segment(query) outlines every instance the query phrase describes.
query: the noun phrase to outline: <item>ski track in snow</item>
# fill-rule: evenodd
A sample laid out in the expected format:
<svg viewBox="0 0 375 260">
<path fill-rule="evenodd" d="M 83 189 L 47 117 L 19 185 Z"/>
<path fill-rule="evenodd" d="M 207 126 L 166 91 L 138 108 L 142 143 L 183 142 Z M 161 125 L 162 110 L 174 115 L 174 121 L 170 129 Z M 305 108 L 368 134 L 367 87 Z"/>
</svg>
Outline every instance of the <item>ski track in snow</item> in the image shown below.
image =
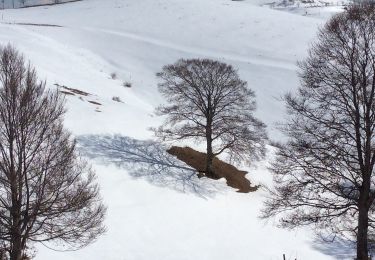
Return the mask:
<svg viewBox="0 0 375 260">
<path fill-rule="evenodd" d="M 284 69 L 294 71 L 297 69 L 296 65 L 286 61 L 279 61 L 274 59 L 257 57 L 255 58 L 240 56 L 235 54 L 216 51 L 212 51 L 207 49 L 202 49 L 179 45 L 157 39 L 147 37 L 138 35 L 133 33 L 125 32 L 121 32 L 102 29 L 86 27 L 81 28 L 88 31 L 97 32 L 101 32 L 106 34 L 110 34 L 119 36 L 136 41 L 138 41 L 158 46 L 158 47 L 167 48 L 181 52 L 203 56 L 220 57 L 226 60 L 246 63 L 253 64 L 275 68 Z"/>
</svg>

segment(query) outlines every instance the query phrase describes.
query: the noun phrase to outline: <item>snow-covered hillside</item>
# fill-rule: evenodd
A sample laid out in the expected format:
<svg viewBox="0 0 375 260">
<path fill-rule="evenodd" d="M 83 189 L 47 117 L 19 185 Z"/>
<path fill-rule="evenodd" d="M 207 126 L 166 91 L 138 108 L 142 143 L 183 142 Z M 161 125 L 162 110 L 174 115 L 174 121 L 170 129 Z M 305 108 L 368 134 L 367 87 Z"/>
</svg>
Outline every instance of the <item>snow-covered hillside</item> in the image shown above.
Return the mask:
<svg viewBox="0 0 375 260">
<path fill-rule="evenodd" d="M 155 74 L 164 65 L 175 61 L 180 58 L 205 57 L 221 60 L 236 66 L 241 76 L 256 93 L 258 106 L 257 116 L 267 123 L 269 135 L 274 141 L 283 137 L 274 127 L 276 122 L 283 119 L 285 112 L 280 98 L 285 92 L 294 90 L 298 85 L 296 61 L 306 56 L 307 49 L 324 19 L 282 12 L 247 1 L 209 0 L 89 0 L 63 5 L 0 11 L 0 42 L 5 44 L 9 42 L 18 47 L 37 68 L 41 78 L 46 79 L 49 87 L 64 86 L 91 93 L 87 96 L 68 95 L 66 125 L 77 136 L 92 134 L 117 134 L 141 140 L 152 138 L 149 127 L 158 125 L 161 120 L 152 115 L 154 108 L 164 100 L 157 91 Z M 258 219 L 259 211 L 267 192 L 263 190 L 248 194 L 240 194 L 226 187 L 224 183 L 205 180 L 193 180 L 200 186 L 197 191 L 176 189 L 180 180 L 176 179 L 175 183 L 158 181 L 147 177 L 147 173 L 140 174 L 135 178 L 128 174 L 128 169 L 106 164 L 101 160 L 92 160 L 108 211 L 106 222 L 109 231 L 93 245 L 76 252 L 55 252 L 42 246 L 38 247 L 37 259 L 135 259 L 139 260 L 222 259 L 281 259 L 284 252 L 288 259 L 308 260 L 343 259 L 351 252 L 341 252 L 342 245 L 317 242 L 309 229 L 290 231 L 278 229 L 272 221 L 267 223 Z M 271 178 L 266 161 L 250 169 L 248 176 L 254 184 L 271 184 Z M 119 97 L 123 102 L 115 102 L 112 97 Z M 124 83 L 131 83 L 131 88 L 123 87 Z"/>
</svg>

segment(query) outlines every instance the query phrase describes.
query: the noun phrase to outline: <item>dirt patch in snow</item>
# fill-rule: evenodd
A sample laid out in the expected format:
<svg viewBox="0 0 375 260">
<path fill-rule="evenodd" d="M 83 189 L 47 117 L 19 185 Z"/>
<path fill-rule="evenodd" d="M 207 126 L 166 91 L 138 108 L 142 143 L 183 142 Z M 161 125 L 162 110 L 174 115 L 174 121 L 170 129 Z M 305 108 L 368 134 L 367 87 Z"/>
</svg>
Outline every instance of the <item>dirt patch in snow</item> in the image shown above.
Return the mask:
<svg viewBox="0 0 375 260">
<path fill-rule="evenodd" d="M 86 92 L 76 88 L 73 88 L 62 85 L 60 85 L 56 83 L 57 84 L 53 84 L 59 88 L 59 92 L 67 96 L 75 96 L 79 98 L 81 100 L 85 102 L 87 102 L 96 106 L 103 106 L 101 105 L 103 104 L 97 101 L 85 99 L 88 98 L 90 98 L 91 99 L 96 97 L 97 96 L 87 92 Z M 96 107 L 95 111 L 98 112 L 103 112 L 97 107 Z"/>
<path fill-rule="evenodd" d="M 248 172 L 239 170 L 235 167 L 218 159 L 219 158 L 214 158 L 213 163 L 214 170 L 217 175 L 226 179 L 228 186 L 238 189 L 238 192 L 246 193 L 256 191 L 258 188 L 258 186 L 252 186 L 249 180 L 245 176 Z M 167 152 L 172 155 L 177 157 L 180 160 L 184 162 L 188 165 L 197 170 L 199 176 L 204 176 L 206 165 L 206 154 L 197 151 L 189 147 L 182 147 L 172 146 Z"/>
<path fill-rule="evenodd" d="M 73 96 L 76 94 L 66 91 L 60 91 L 60 93 L 67 95 L 73 95 Z"/>
<path fill-rule="evenodd" d="M 65 94 L 75 95 L 73 94 L 75 94 L 83 96 L 91 96 L 91 94 L 87 92 L 74 88 L 71 88 L 63 85 L 55 84 L 53 84 L 59 88 L 64 89 L 59 91 Z"/>
<path fill-rule="evenodd" d="M 98 102 L 89 100 L 88 102 L 92 104 L 101 106 L 102 104 Z"/>
</svg>

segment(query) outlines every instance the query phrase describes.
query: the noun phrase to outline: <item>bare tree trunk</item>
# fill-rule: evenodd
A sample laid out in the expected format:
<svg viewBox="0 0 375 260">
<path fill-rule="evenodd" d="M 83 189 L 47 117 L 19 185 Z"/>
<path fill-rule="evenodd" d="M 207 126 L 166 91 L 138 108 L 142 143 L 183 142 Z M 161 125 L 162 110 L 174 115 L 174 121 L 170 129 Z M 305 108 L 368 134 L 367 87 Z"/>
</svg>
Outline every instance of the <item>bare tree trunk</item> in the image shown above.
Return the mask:
<svg viewBox="0 0 375 260">
<path fill-rule="evenodd" d="M 209 115 L 207 119 L 206 134 L 207 151 L 206 162 L 206 176 L 210 178 L 214 178 L 216 179 L 217 177 L 214 171 L 213 166 L 213 160 L 214 156 L 212 146 L 212 141 L 213 143 L 212 136 L 212 119 L 210 115 Z M 209 106 L 210 108 L 210 103 Z"/>
<path fill-rule="evenodd" d="M 212 127 L 213 121 L 212 104 L 211 95 L 209 94 L 207 98 L 206 122 L 206 140 L 207 146 L 206 167 L 206 176 L 210 178 L 216 178 L 213 167 L 213 158 L 214 156 L 212 146 L 213 139 L 212 136 Z"/>
<path fill-rule="evenodd" d="M 215 178 L 216 176 L 214 172 L 213 165 L 213 159 L 212 142 L 212 137 L 208 135 L 207 136 L 207 149 L 206 166 L 206 176 L 211 178 Z"/>
<path fill-rule="evenodd" d="M 10 257 L 10 260 L 21 260 L 22 250 L 22 237 L 20 227 L 20 213 L 17 198 L 13 205 L 12 214 L 12 233 Z"/>
<path fill-rule="evenodd" d="M 12 175 L 12 182 L 11 186 L 12 192 L 12 211 L 11 209 L 12 218 L 11 243 L 10 260 L 21 260 L 22 252 L 22 237 L 20 223 L 20 214 L 21 216 L 20 208 L 20 204 L 18 199 L 19 195 L 19 193 L 17 187 L 17 183 L 18 183 L 16 174 L 14 172 Z"/>
<path fill-rule="evenodd" d="M 356 122 L 355 127 L 357 142 L 358 157 L 360 158 L 360 162 L 362 166 L 362 184 L 360 189 L 360 193 L 358 203 L 358 220 L 357 243 L 357 260 L 368 260 L 368 245 L 369 207 L 372 168 L 371 163 L 371 156 L 372 152 L 371 143 L 372 137 L 373 135 L 371 130 L 373 123 L 369 116 L 369 112 L 365 113 L 364 119 L 365 123 L 365 148 L 363 152 L 361 150 L 362 141 L 360 135 L 360 116 L 359 107 L 360 105 L 356 97 L 354 96 L 355 105 L 356 109 Z M 372 111 L 369 107 L 367 111 Z M 364 158 L 362 160 L 362 154 Z"/>
<path fill-rule="evenodd" d="M 368 197 L 366 181 L 364 181 L 364 186 L 365 186 L 360 197 L 359 202 L 358 222 L 357 241 L 357 260 L 368 260 L 368 229 L 369 221 L 368 212 L 367 201 Z"/>
<path fill-rule="evenodd" d="M 211 106 L 211 101 L 209 97 L 208 104 L 207 118 L 206 133 L 207 150 L 206 165 L 206 176 L 210 178 L 215 178 L 216 176 L 212 164 L 214 155 L 212 149 L 212 125 Z"/>
<path fill-rule="evenodd" d="M 21 235 L 17 230 L 18 234 L 13 234 L 14 238 L 13 236 L 12 243 L 12 247 L 10 255 L 10 260 L 21 260 L 22 258 L 22 250 L 21 239 Z"/>
</svg>

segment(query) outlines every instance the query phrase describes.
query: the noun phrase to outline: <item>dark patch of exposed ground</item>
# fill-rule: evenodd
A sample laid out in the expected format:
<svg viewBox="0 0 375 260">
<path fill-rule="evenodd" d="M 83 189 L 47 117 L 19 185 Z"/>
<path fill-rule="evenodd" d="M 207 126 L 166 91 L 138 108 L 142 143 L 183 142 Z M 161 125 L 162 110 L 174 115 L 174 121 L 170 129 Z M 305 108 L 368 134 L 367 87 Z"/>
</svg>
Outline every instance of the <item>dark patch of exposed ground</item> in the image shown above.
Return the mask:
<svg viewBox="0 0 375 260">
<path fill-rule="evenodd" d="M 226 178 L 228 186 L 238 189 L 238 192 L 246 193 L 256 191 L 258 188 L 258 186 L 252 186 L 249 180 L 245 176 L 248 172 L 239 170 L 235 167 L 218 159 L 219 158 L 214 158 L 213 162 L 213 166 L 215 174 L 222 178 Z M 197 151 L 189 147 L 182 147 L 172 146 L 167 152 L 172 155 L 177 157 L 180 160 L 197 170 L 197 172 L 201 174 L 205 172 L 206 164 L 206 154 Z"/>
<path fill-rule="evenodd" d="M 88 102 L 92 104 L 101 106 L 102 104 L 98 102 L 89 100 Z"/>
<path fill-rule="evenodd" d="M 75 94 L 83 96 L 91 96 L 91 94 L 87 92 L 74 88 L 72 88 L 62 85 L 60 85 L 56 83 L 57 84 L 53 84 L 56 86 L 63 89 L 64 90 L 60 90 L 60 92 L 64 93 L 63 94 L 73 95 Z"/>
</svg>

